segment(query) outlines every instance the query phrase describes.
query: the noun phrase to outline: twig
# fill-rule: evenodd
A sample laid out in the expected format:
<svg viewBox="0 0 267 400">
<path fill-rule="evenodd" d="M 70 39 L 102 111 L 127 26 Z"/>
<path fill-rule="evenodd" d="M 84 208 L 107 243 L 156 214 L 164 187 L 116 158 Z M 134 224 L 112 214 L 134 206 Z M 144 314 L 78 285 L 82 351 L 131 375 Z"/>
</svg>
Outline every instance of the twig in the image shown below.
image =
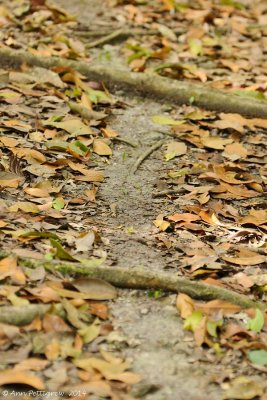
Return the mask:
<svg viewBox="0 0 267 400">
<path fill-rule="evenodd" d="M 112 137 L 111 139 L 115 141 L 124 143 L 130 145 L 132 147 L 136 148 L 137 146 L 137 144 L 132 142 L 129 140 L 124 138 L 118 137 Z"/>
<path fill-rule="evenodd" d="M 159 197 L 163 197 L 167 195 L 180 194 L 182 194 L 186 192 L 186 189 L 183 187 L 179 187 L 175 188 L 163 191 L 153 194 L 154 199 L 155 198 Z"/>
<path fill-rule="evenodd" d="M 41 266 L 49 271 L 57 271 L 64 275 L 79 277 L 85 276 L 98 279 L 102 279 L 118 287 L 134 289 L 159 289 L 174 292 L 181 292 L 187 294 L 193 298 L 205 300 L 218 299 L 224 300 L 241 306 L 245 308 L 253 307 L 265 310 L 266 304 L 259 302 L 250 300 L 248 297 L 220 287 L 195 281 L 180 277 L 172 273 L 153 271 L 148 270 L 140 267 L 128 268 L 113 267 L 105 265 L 98 266 L 90 264 L 86 267 L 86 260 L 82 263 L 75 263 L 56 261 L 51 262 L 28 259 L 19 259 L 19 265 L 31 268 L 37 268 Z"/>
<path fill-rule="evenodd" d="M 163 101 L 172 102 L 176 104 L 192 104 L 192 98 L 194 105 L 208 109 L 223 112 L 237 113 L 247 116 L 263 118 L 267 118 L 267 106 L 266 102 L 241 97 L 233 93 L 208 87 L 207 85 L 199 84 L 183 81 L 173 80 L 150 73 L 138 73 L 130 72 L 125 69 L 119 69 L 115 66 L 107 64 L 80 62 L 63 58 L 53 57 L 45 57 L 37 56 L 25 51 L 6 48 L 0 48 L 0 67 L 9 67 L 11 68 L 20 67 L 24 62 L 30 66 L 40 66 L 44 68 L 51 68 L 60 66 L 73 69 L 81 73 L 92 80 L 104 81 L 110 88 L 121 89 L 128 93 L 139 94 Z"/>
<path fill-rule="evenodd" d="M 153 145 L 137 158 L 136 162 L 133 165 L 131 169 L 132 174 L 136 174 L 135 173 L 143 162 L 149 157 L 152 153 L 163 145 L 165 141 L 164 140 L 160 140 Z"/>
<path fill-rule="evenodd" d="M 99 39 L 89 43 L 84 46 L 87 48 L 87 49 L 97 47 L 107 43 L 113 42 L 112 41 L 120 36 L 122 31 L 121 32 L 121 29 L 118 30 L 108 34 L 105 36 Z"/>
</svg>

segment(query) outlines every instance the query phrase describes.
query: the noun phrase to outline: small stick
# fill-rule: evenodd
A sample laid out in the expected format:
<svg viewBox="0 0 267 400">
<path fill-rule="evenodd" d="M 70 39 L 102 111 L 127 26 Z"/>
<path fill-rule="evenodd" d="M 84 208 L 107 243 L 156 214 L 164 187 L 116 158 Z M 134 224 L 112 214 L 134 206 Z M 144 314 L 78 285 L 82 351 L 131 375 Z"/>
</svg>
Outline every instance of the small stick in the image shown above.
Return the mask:
<svg viewBox="0 0 267 400">
<path fill-rule="evenodd" d="M 137 146 L 137 144 L 132 142 L 129 140 L 124 138 L 118 137 L 112 137 L 114 138 L 110 138 L 115 141 L 124 143 L 130 145 L 132 147 L 136 148 Z"/>
<path fill-rule="evenodd" d="M 143 162 L 156 150 L 162 146 L 165 142 L 164 140 L 161 140 L 157 142 L 143 153 L 144 154 L 141 154 L 133 165 L 131 170 L 132 174 L 136 174 L 135 173 Z"/>
<path fill-rule="evenodd" d="M 118 30 L 113 32 L 90 43 L 85 45 L 85 46 L 87 49 L 97 47 L 102 45 L 108 43 L 117 38 L 121 35 L 122 30 L 120 29 Z"/>
<path fill-rule="evenodd" d="M 176 188 L 163 191 L 153 194 L 154 199 L 155 198 L 159 197 L 163 197 L 167 195 L 180 194 L 185 193 L 186 191 L 186 189 L 182 187 L 178 187 Z"/>
</svg>

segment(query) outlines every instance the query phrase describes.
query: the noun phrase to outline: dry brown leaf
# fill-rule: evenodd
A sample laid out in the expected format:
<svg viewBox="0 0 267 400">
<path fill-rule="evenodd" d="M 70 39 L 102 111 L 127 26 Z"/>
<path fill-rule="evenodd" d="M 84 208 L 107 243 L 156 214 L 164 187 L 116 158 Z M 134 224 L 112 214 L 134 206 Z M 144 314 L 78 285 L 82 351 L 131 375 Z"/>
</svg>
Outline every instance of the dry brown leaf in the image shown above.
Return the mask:
<svg viewBox="0 0 267 400">
<path fill-rule="evenodd" d="M 12 282 L 16 284 L 23 285 L 26 283 L 26 278 L 23 272 L 20 267 L 17 266 L 17 263 L 16 258 L 12 257 L 8 257 L 3 259 L 0 261 L 0 278 L 1 280 L 7 277 L 10 277 Z"/>
<path fill-rule="evenodd" d="M 240 143 L 235 142 L 235 143 L 230 144 L 226 145 L 224 151 L 223 155 L 225 155 L 225 156 L 233 161 L 235 161 L 239 159 L 245 159 L 247 156 L 248 152 L 246 148 Z"/>
<path fill-rule="evenodd" d="M 33 159 L 40 163 L 42 163 L 46 162 L 46 158 L 41 152 L 34 149 L 26 148 L 13 148 L 12 150 L 13 154 L 20 158 Z"/>
<path fill-rule="evenodd" d="M 9 147 L 16 147 L 19 143 L 20 142 L 16 139 L 11 137 L 2 136 L 1 138 L 0 136 L 0 141 L 4 146 Z"/>
<path fill-rule="evenodd" d="M 0 371 L 0 386 L 4 385 L 13 384 L 19 384 L 28 385 L 38 390 L 43 390 L 45 389 L 45 385 L 42 379 L 36 376 L 29 373 L 17 371 L 14 369 L 10 369 L 6 370 Z"/>
<path fill-rule="evenodd" d="M 83 278 L 76 279 L 71 282 L 72 286 L 73 286 L 82 293 L 86 293 L 87 297 L 86 296 L 87 299 L 98 300 L 109 300 L 113 299 L 117 297 L 117 290 L 110 284 L 100 279 L 86 278 L 87 277 Z"/>
<path fill-rule="evenodd" d="M 118 136 L 118 133 L 109 127 L 105 127 L 107 128 L 102 128 L 101 130 L 103 134 L 106 138 L 113 138 Z"/>
<path fill-rule="evenodd" d="M 87 182 L 103 182 L 104 180 L 104 176 L 102 172 L 100 171 L 95 170 L 91 169 L 90 171 L 89 169 L 85 176 L 75 176 L 75 180 Z"/>
<path fill-rule="evenodd" d="M 207 137 L 203 137 L 200 139 L 202 144 L 206 147 L 208 148 L 220 150 L 224 150 L 225 146 L 232 143 L 233 141 L 232 139 L 222 138 L 218 136 L 211 136 Z"/>
<path fill-rule="evenodd" d="M 196 342 L 197 345 L 200 346 L 205 342 L 207 331 L 207 318 L 208 317 L 204 316 L 194 331 L 194 338 Z"/>
<path fill-rule="evenodd" d="M 265 210 L 259 210 L 251 209 L 248 215 L 239 219 L 238 222 L 242 225 L 249 224 L 259 226 L 263 224 L 267 223 L 267 211 Z"/>
<path fill-rule="evenodd" d="M 43 319 L 43 327 L 46 333 L 47 332 L 69 332 L 72 330 L 71 329 L 65 322 L 62 318 L 57 315 L 49 314 L 45 314 L 45 315 Z"/>
<path fill-rule="evenodd" d="M 47 367 L 50 361 L 38 358 L 33 358 L 33 357 L 22 361 L 15 366 L 13 370 L 20 371 L 30 370 L 35 371 L 41 371 Z"/>
<path fill-rule="evenodd" d="M 176 141 L 170 141 L 172 142 L 168 143 L 166 152 L 165 157 L 165 158 L 169 159 L 178 156 L 186 154 L 187 150 L 187 145 L 186 147 L 185 143 Z M 172 156 L 173 154 L 173 157 Z"/>
<path fill-rule="evenodd" d="M 52 339 L 52 341 L 46 346 L 45 351 L 45 355 L 48 360 L 51 361 L 57 360 L 59 356 L 60 352 L 60 344 L 56 339 Z"/>
<path fill-rule="evenodd" d="M 93 143 L 93 150 L 95 153 L 99 155 L 108 156 L 112 155 L 112 151 L 108 144 L 102 139 L 95 139 Z"/>
<path fill-rule="evenodd" d="M 239 184 L 243 184 L 253 182 L 253 179 L 246 180 L 242 180 L 244 181 L 235 178 L 235 177 L 237 174 L 236 172 L 232 171 L 227 171 L 225 167 L 222 165 L 214 165 L 213 168 L 214 172 L 218 178 L 224 182 L 234 185 Z"/>
<path fill-rule="evenodd" d="M 221 188 L 222 187 L 232 194 L 238 197 L 250 198 L 259 196 L 259 193 L 255 191 L 251 190 L 249 190 L 241 186 L 235 186 L 225 183 L 227 182 L 222 182 L 221 184 Z"/>
<path fill-rule="evenodd" d="M 195 307 L 195 309 L 203 312 L 207 315 L 212 315 L 218 313 L 218 312 L 223 314 L 224 315 L 229 315 L 234 314 L 240 311 L 241 307 L 226 301 L 216 299 L 208 302 L 204 304 L 202 303 L 196 302 L 194 303 Z"/>
<path fill-rule="evenodd" d="M 27 213 L 39 213 L 40 211 L 40 210 L 36 204 L 29 202 L 25 202 L 21 201 L 15 203 L 11 206 L 9 207 L 9 211 L 12 212 L 18 212 L 19 210 L 23 211 Z"/>
<path fill-rule="evenodd" d="M 254 253 L 254 255 L 237 257 L 221 256 L 221 257 L 223 260 L 232 264 L 241 265 L 245 265 L 250 266 L 257 265 L 263 263 L 267 261 L 267 257 L 263 255 L 257 254 L 259 253 Z"/>
<path fill-rule="evenodd" d="M 96 303 L 90 303 L 89 308 L 89 310 L 91 314 L 96 316 L 100 318 L 101 319 L 105 320 L 109 318 L 108 308 L 106 304 Z"/>
<path fill-rule="evenodd" d="M 48 191 L 43 189 L 36 188 L 32 188 L 28 187 L 24 189 L 24 192 L 29 195 L 33 197 L 43 198 L 48 197 L 50 196 Z"/>
<path fill-rule="evenodd" d="M 191 315 L 194 310 L 194 303 L 192 299 L 187 295 L 182 293 L 179 293 L 176 300 L 176 307 L 180 313 L 181 317 L 184 319 L 185 319 Z"/>
<path fill-rule="evenodd" d="M 189 223 L 195 221 L 199 221 L 200 219 L 201 218 L 197 215 L 196 215 L 189 213 L 185 213 L 179 214 L 181 213 L 176 213 L 176 214 L 169 216 L 168 219 L 174 222 L 184 222 Z"/>
<path fill-rule="evenodd" d="M 96 197 L 97 189 L 95 188 L 91 189 L 88 189 L 84 191 L 84 193 L 89 201 L 94 202 L 96 201 Z"/>
</svg>

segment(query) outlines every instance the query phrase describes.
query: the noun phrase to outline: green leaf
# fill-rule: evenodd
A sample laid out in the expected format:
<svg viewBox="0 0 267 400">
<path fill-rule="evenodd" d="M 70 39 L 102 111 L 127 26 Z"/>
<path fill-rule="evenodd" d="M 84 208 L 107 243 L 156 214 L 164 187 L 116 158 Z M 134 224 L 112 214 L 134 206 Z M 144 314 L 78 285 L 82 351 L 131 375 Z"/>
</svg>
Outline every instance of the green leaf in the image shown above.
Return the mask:
<svg viewBox="0 0 267 400">
<path fill-rule="evenodd" d="M 222 319 L 218 321 L 209 320 L 207 323 L 207 330 L 209 334 L 213 337 L 217 338 L 217 328 L 222 326 L 223 325 L 223 321 Z"/>
<path fill-rule="evenodd" d="M 248 329 L 249 329 L 257 333 L 259 333 L 262 329 L 264 325 L 265 322 L 263 313 L 258 309 L 256 309 L 255 316 L 255 317 L 248 322 Z"/>
<path fill-rule="evenodd" d="M 35 239 L 36 238 L 50 238 L 59 240 L 59 238 L 56 234 L 49 232 L 30 231 L 26 231 L 19 236 L 22 237 L 27 237 Z"/>
<path fill-rule="evenodd" d="M 262 349 L 258 350 L 252 350 L 248 352 L 248 357 L 250 361 L 254 364 L 259 365 L 267 365 L 267 351 Z"/>
<path fill-rule="evenodd" d="M 165 161 L 169 161 L 174 158 L 176 157 L 176 153 L 177 152 L 173 151 L 169 153 L 167 153 L 164 155 Z"/>
<path fill-rule="evenodd" d="M 53 150 L 60 151 L 64 151 L 68 148 L 69 144 L 68 142 L 60 140 L 50 140 L 46 142 L 45 145 L 48 149 Z"/>
<path fill-rule="evenodd" d="M 99 103 L 104 104 L 108 104 L 112 103 L 112 98 L 105 93 L 105 92 L 99 90 L 95 90 L 90 88 L 87 91 L 87 95 L 92 103 L 97 104 Z"/>
<path fill-rule="evenodd" d="M 94 323 L 84 328 L 80 329 L 79 330 L 78 332 L 83 339 L 83 342 L 86 344 L 91 342 L 99 335 L 100 331 L 101 328 L 99 324 L 96 319 L 96 321 Z"/>
<path fill-rule="evenodd" d="M 169 177 L 174 179 L 179 177 L 186 176 L 190 172 L 189 168 L 183 168 L 181 169 L 176 171 L 172 171 L 174 170 L 168 172 L 168 175 Z"/>
<path fill-rule="evenodd" d="M 51 245 L 56 249 L 56 256 L 60 259 L 70 261 L 77 261 L 77 259 L 76 259 L 69 254 L 57 240 L 50 238 Z"/>
<path fill-rule="evenodd" d="M 263 93 L 256 90 L 255 91 L 249 90 L 238 90 L 233 92 L 231 92 L 240 97 L 254 99 L 259 101 L 263 101 L 266 102 L 267 100 Z"/>
<path fill-rule="evenodd" d="M 184 329 L 190 331 L 194 332 L 198 326 L 201 321 L 203 317 L 203 313 L 200 311 L 193 311 L 193 313 L 187 318 L 186 319 L 184 323 Z"/>
<path fill-rule="evenodd" d="M 203 52 L 202 43 L 199 39 L 193 38 L 192 37 L 189 41 L 189 47 L 192 54 L 196 56 L 202 55 Z"/>
<path fill-rule="evenodd" d="M 54 209 L 59 210 L 63 209 L 65 205 L 65 202 L 63 198 L 62 197 L 58 197 L 53 201 L 52 205 Z"/>
<path fill-rule="evenodd" d="M 78 140 L 71 142 L 68 146 L 68 150 L 73 153 L 77 154 L 83 157 L 87 155 L 89 152 L 89 148 L 80 141 Z"/>
<path fill-rule="evenodd" d="M 178 126 L 183 124 L 187 121 L 183 120 L 175 120 L 166 116 L 156 115 L 152 117 L 152 121 L 157 124 L 164 125 L 171 125 Z"/>
</svg>

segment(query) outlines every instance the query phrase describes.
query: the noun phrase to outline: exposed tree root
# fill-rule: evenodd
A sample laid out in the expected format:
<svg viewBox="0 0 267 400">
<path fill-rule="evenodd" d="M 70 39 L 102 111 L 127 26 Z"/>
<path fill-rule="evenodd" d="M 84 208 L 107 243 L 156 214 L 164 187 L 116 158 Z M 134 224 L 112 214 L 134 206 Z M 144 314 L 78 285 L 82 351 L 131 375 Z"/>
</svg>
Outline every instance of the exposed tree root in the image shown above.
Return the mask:
<svg viewBox="0 0 267 400">
<path fill-rule="evenodd" d="M 31 66 L 40 66 L 46 68 L 50 68 L 58 66 L 69 67 L 76 70 L 85 75 L 92 80 L 104 81 L 111 88 L 124 90 L 128 93 L 133 93 L 145 95 L 154 99 L 161 100 L 178 104 L 191 104 L 193 98 L 193 104 L 207 109 L 233 113 L 238 113 L 246 116 L 267 118 L 267 107 L 266 103 L 247 98 L 243 98 L 232 93 L 211 88 L 206 85 L 197 84 L 174 80 L 156 75 L 152 73 L 134 73 L 126 70 L 114 68 L 112 65 L 92 64 L 53 57 L 39 57 L 24 51 L 12 50 L 8 48 L 2 48 L 0 51 L 0 66 L 13 68 L 21 66 L 22 63 L 26 63 Z"/>
<path fill-rule="evenodd" d="M 133 165 L 131 169 L 131 171 L 134 175 L 140 166 L 154 151 L 158 149 L 164 144 L 164 140 L 160 140 L 153 145 L 142 154 L 141 154 Z"/>
<path fill-rule="evenodd" d="M 206 300 L 219 299 L 227 301 L 245 308 L 254 307 L 265 309 L 266 305 L 260 302 L 253 301 L 245 296 L 220 287 L 214 286 L 180 277 L 172 273 L 154 271 L 152 272 L 139 267 L 128 269 L 106 266 L 95 266 L 93 265 L 87 266 L 80 263 L 69 263 L 58 261 L 48 262 L 29 259 L 20 259 L 18 264 L 32 268 L 36 268 L 41 266 L 50 271 L 57 271 L 64 275 L 74 276 L 78 277 L 85 276 L 95 278 L 102 279 L 118 287 L 134 289 L 160 289 L 165 291 L 180 292 L 187 294 L 193 298 L 197 299 Z"/>
</svg>

